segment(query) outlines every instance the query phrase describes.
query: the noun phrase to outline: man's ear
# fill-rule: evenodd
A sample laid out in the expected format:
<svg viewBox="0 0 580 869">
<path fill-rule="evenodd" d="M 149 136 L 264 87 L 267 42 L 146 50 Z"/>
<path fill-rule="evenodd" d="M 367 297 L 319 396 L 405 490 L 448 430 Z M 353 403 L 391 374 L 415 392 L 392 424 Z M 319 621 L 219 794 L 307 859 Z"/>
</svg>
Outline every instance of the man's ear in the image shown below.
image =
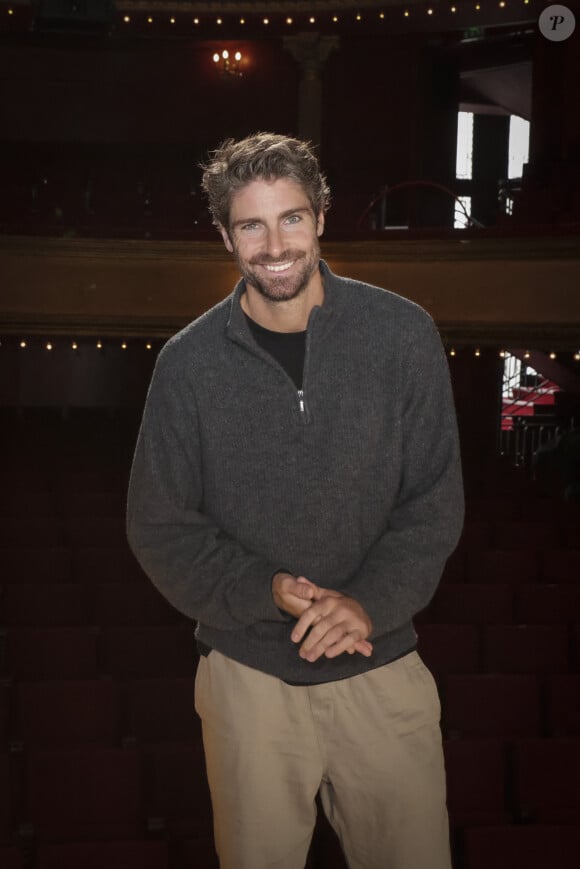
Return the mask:
<svg viewBox="0 0 580 869">
<path fill-rule="evenodd" d="M 218 228 L 223 240 L 227 250 L 231 253 L 233 253 L 234 249 L 228 232 L 226 228 L 219 223 Z"/>
<path fill-rule="evenodd" d="M 317 221 L 316 229 L 318 237 L 321 237 L 324 231 L 325 222 L 324 213 L 321 211 L 318 216 Z"/>
</svg>

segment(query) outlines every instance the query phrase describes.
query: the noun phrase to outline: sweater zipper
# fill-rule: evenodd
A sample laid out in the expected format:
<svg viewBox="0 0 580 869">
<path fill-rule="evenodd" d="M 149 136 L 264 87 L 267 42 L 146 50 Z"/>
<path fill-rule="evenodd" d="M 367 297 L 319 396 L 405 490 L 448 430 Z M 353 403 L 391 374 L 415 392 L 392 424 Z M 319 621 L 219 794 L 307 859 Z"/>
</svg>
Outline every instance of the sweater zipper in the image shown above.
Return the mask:
<svg viewBox="0 0 580 869">
<path fill-rule="evenodd" d="M 299 406 L 300 411 L 303 415 L 305 411 L 304 394 L 303 390 L 298 390 Z"/>
</svg>

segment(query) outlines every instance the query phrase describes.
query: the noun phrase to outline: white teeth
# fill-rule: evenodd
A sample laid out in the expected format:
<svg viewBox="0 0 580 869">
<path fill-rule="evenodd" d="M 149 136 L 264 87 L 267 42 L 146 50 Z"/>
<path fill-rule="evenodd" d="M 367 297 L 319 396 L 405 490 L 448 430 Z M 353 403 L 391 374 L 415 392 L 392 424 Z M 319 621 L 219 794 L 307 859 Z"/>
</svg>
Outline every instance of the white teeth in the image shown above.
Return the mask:
<svg viewBox="0 0 580 869">
<path fill-rule="evenodd" d="M 273 265 L 265 265 L 265 268 L 270 271 L 279 272 L 286 270 L 292 266 L 294 261 Z"/>
</svg>

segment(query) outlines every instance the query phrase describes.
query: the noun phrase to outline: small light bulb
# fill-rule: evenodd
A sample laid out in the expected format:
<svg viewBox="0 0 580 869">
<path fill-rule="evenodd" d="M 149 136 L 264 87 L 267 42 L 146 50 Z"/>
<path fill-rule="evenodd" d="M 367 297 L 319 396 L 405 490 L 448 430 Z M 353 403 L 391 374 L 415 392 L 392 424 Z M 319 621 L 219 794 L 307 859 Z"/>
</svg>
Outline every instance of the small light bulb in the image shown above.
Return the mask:
<svg viewBox="0 0 580 869">
<path fill-rule="evenodd" d="M 222 57 L 224 60 L 228 60 L 229 58 L 229 51 L 226 49 L 225 48 L 222 52 Z"/>
<path fill-rule="evenodd" d="M 237 51 L 234 56 L 236 62 L 240 62 L 242 58 L 242 53 L 239 51 Z"/>
<path fill-rule="evenodd" d="M 51 342 L 47 342 L 46 347 L 47 350 L 50 351 L 53 349 L 53 346 Z"/>
<path fill-rule="evenodd" d="M 557 358 L 557 354 L 555 352 L 551 352 L 549 355 L 549 357 L 551 360 L 555 360 Z"/>
<path fill-rule="evenodd" d="M 149 16 L 147 20 L 149 24 L 153 23 L 153 18 Z"/>
<path fill-rule="evenodd" d="M 454 13 L 456 12 L 456 7 L 454 6 L 451 7 L 451 12 Z"/>
<path fill-rule="evenodd" d="M 8 11 L 8 15 L 12 15 L 14 14 L 14 10 L 13 9 L 9 9 Z"/>
<path fill-rule="evenodd" d="M 127 348 L 127 345 L 124 341 L 121 345 L 121 349 L 124 350 L 128 349 Z"/>
<path fill-rule="evenodd" d="M 76 351 L 78 349 L 78 345 L 77 342 L 73 341 L 71 345 L 72 349 Z"/>
<path fill-rule="evenodd" d="M 129 16 L 124 16 L 124 19 L 123 19 L 125 23 L 130 23 L 130 19 L 131 20 Z"/>
<path fill-rule="evenodd" d="M 172 24 L 175 24 L 175 18 L 171 18 L 169 19 Z"/>
<path fill-rule="evenodd" d="M 501 350 L 499 351 L 499 355 L 501 358 L 505 358 L 506 354 L 507 353 L 503 350 Z"/>
<path fill-rule="evenodd" d="M 434 9 L 430 8 L 427 10 L 427 14 L 429 15 L 433 15 L 433 10 Z"/>
<path fill-rule="evenodd" d="M 264 18 L 263 20 L 263 24 L 266 25 L 270 24 L 269 23 L 269 19 L 268 18 Z"/>
<path fill-rule="evenodd" d="M 385 14 L 386 13 L 382 12 L 379 15 L 379 17 L 382 21 L 385 18 Z"/>
<path fill-rule="evenodd" d="M 286 19 L 286 23 L 287 25 L 291 25 L 293 23 L 293 19 L 291 17 L 287 17 Z"/>
<path fill-rule="evenodd" d="M 574 360 L 576 361 L 580 361 L 580 352 L 574 354 Z"/>
<path fill-rule="evenodd" d="M 312 15 L 309 19 L 309 23 L 314 24 L 316 21 L 315 17 L 313 16 Z"/>
<path fill-rule="evenodd" d="M 333 16 L 332 21 L 335 23 L 337 23 L 339 19 L 338 20 L 338 16 L 334 15 L 336 16 Z"/>
<path fill-rule="evenodd" d="M 199 18 L 194 18 L 193 21 L 194 25 L 196 25 L 196 26 L 200 24 L 200 22 Z"/>
<path fill-rule="evenodd" d="M 213 60 L 216 64 L 217 63 L 220 61 L 220 57 L 219 53 L 214 53 L 213 56 Z"/>
<path fill-rule="evenodd" d="M 246 23 L 244 18 L 240 18 L 240 24 L 243 25 Z"/>
<path fill-rule="evenodd" d="M 524 359 L 528 359 L 530 358 L 530 354 L 529 351 L 526 351 L 524 354 Z"/>
<path fill-rule="evenodd" d="M 404 15 L 404 17 L 409 17 L 410 14 L 408 10 L 405 10 Z"/>
<path fill-rule="evenodd" d="M 23 340 L 22 340 L 19 345 L 21 349 L 26 349 L 27 345 L 27 342 Z"/>
<path fill-rule="evenodd" d="M 223 21 L 221 18 L 219 18 L 216 20 L 216 24 L 218 25 L 222 25 Z"/>
<path fill-rule="evenodd" d="M 147 343 L 146 346 L 146 348 L 149 352 L 152 348 L 152 347 L 151 343 Z"/>
<path fill-rule="evenodd" d="M 96 345 L 97 349 L 102 349 L 102 342 L 99 340 Z"/>
<path fill-rule="evenodd" d="M 455 356 L 456 354 L 456 353 L 455 349 L 451 349 L 450 352 L 450 356 Z"/>
<path fill-rule="evenodd" d="M 476 349 L 474 354 L 476 357 L 480 357 L 481 353 L 479 349 Z"/>
<path fill-rule="evenodd" d="M 356 15 L 356 20 L 359 21 L 363 20 L 362 19 L 362 16 L 359 14 Z"/>
</svg>

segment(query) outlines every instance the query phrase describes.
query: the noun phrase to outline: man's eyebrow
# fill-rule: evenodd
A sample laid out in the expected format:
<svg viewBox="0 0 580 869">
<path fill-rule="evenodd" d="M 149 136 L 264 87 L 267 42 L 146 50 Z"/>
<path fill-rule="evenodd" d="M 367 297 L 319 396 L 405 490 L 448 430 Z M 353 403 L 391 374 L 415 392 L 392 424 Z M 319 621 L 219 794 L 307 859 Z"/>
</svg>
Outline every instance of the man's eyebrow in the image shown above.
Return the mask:
<svg viewBox="0 0 580 869">
<path fill-rule="evenodd" d="M 307 206 L 301 206 L 299 207 L 293 208 L 286 210 L 278 215 L 278 219 L 284 219 L 294 214 L 307 213 L 312 211 L 311 207 Z M 262 222 L 261 217 L 247 217 L 247 218 L 236 220 L 230 224 L 230 229 L 232 230 L 242 225 Z"/>
</svg>

